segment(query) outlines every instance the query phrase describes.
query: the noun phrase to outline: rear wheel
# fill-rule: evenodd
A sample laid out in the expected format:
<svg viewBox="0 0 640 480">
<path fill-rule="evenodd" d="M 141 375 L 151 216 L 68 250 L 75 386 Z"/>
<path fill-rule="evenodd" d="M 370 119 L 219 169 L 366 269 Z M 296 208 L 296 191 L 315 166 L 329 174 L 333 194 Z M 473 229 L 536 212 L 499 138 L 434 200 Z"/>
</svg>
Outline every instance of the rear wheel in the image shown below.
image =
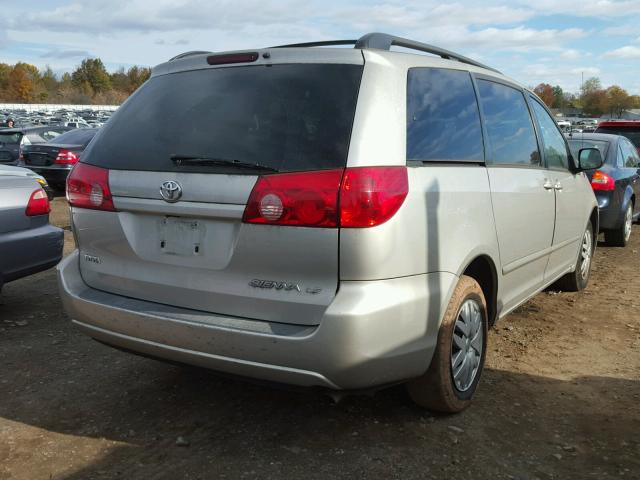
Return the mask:
<svg viewBox="0 0 640 480">
<path fill-rule="evenodd" d="M 622 225 L 617 230 L 609 230 L 604 232 L 605 239 L 605 243 L 610 246 L 625 247 L 630 239 L 633 221 L 633 204 L 630 202 L 625 211 Z"/>
<path fill-rule="evenodd" d="M 486 302 L 480 285 L 471 277 L 461 276 L 446 311 L 439 331 L 436 351 L 427 372 L 422 376 L 409 382 L 407 386 L 409 394 L 415 403 L 431 410 L 448 413 L 457 413 L 468 407 L 477 387 L 485 361 L 487 337 L 487 311 Z"/>
<path fill-rule="evenodd" d="M 556 286 L 562 290 L 567 291 L 576 292 L 582 290 L 587 286 L 590 274 L 594 249 L 593 230 L 591 223 L 589 223 L 584 233 L 580 246 L 580 250 L 574 271 L 565 275 L 556 282 Z"/>
</svg>

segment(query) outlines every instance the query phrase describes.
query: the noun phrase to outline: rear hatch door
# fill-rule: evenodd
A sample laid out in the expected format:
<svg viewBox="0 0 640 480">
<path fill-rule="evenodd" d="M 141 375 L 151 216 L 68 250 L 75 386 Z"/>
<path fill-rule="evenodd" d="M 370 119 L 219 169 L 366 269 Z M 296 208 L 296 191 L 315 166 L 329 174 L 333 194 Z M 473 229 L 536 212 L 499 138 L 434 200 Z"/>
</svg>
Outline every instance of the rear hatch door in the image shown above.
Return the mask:
<svg viewBox="0 0 640 480">
<path fill-rule="evenodd" d="M 81 273 L 87 284 L 97 289 L 141 299 L 219 314 L 279 322 L 311 325 L 317 324 L 338 290 L 338 229 L 257 225 L 241 223 L 248 197 L 260 175 L 345 168 L 363 65 L 359 52 L 347 55 L 347 63 L 283 64 L 206 68 L 153 77 L 118 110 L 85 151 L 82 162 L 109 169 L 109 183 L 118 213 L 74 209 L 73 217 L 81 255 Z M 226 160 L 218 163 L 180 162 L 176 158 Z M 243 166 L 232 165 L 231 161 L 244 162 Z"/>
</svg>

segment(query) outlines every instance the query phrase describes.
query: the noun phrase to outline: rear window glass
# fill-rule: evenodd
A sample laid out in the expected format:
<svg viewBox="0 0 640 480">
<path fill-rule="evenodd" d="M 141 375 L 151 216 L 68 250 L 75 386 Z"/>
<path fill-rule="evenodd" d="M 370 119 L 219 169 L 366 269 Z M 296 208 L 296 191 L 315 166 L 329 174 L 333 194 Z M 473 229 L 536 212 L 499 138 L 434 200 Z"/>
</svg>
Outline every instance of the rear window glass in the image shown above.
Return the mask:
<svg viewBox="0 0 640 480">
<path fill-rule="evenodd" d="M 477 102 L 470 74 L 464 71 L 430 68 L 415 68 L 409 70 L 407 96 L 407 160 L 455 160 L 484 161 L 484 153 L 481 126 Z"/>
<path fill-rule="evenodd" d="M 216 68 L 170 74 L 152 78 L 118 110 L 85 151 L 84 162 L 112 169 L 159 171 L 198 171 L 218 173 L 230 167 L 184 166 L 178 168 L 170 158 L 174 155 L 255 163 L 281 171 L 298 171 L 336 168 L 345 166 L 358 93 L 363 67 L 358 65 L 295 64 L 283 65 Z M 244 170 L 230 168 L 235 173 L 248 173 Z"/>
<path fill-rule="evenodd" d="M 54 139 L 51 143 L 62 145 L 81 145 L 86 146 L 89 142 L 95 135 L 98 129 L 78 129 L 76 130 L 72 130 L 60 135 Z"/>
<path fill-rule="evenodd" d="M 19 133 L 0 133 L 0 143 L 5 144 L 19 144 L 22 137 L 22 133 L 17 132 Z"/>
<path fill-rule="evenodd" d="M 636 127 L 628 127 L 600 126 L 596 129 L 597 133 L 605 133 L 610 134 L 621 135 L 627 137 L 637 148 L 640 147 L 640 124 Z"/>
<path fill-rule="evenodd" d="M 528 108 L 522 92 L 513 88 L 494 82 L 482 80 L 478 80 L 479 95 L 483 110 L 491 155 L 487 157 L 488 162 L 501 165 L 541 165 L 541 159 L 538 149 L 537 140 Z"/>
<path fill-rule="evenodd" d="M 609 142 L 600 140 L 574 139 L 569 139 L 568 141 L 571 152 L 574 159 L 579 159 L 579 150 L 585 148 L 597 148 L 600 152 L 603 159 L 606 159 L 606 155 L 609 147 Z"/>
</svg>

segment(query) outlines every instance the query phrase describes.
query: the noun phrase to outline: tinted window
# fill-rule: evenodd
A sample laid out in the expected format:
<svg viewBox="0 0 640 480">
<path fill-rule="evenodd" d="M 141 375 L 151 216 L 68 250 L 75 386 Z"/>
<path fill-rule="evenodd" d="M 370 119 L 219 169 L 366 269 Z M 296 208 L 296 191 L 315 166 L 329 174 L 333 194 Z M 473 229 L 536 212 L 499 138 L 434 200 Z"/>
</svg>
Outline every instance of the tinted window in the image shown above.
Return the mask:
<svg viewBox="0 0 640 480">
<path fill-rule="evenodd" d="M 603 160 L 605 160 L 606 156 L 609 146 L 609 142 L 600 140 L 587 140 L 578 138 L 568 139 L 569 146 L 574 159 L 579 159 L 579 150 L 585 148 L 597 148 L 600 152 Z"/>
<path fill-rule="evenodd" d="M 482 134 L 477 102 L 469 72 L 431 68 L 415 68 L 409 70 L 408 81 L 407 114 L 407 160 L 460 160 L 483 161 L 484 157 Z"/>
<path fill-rule="evenodd" d="M 498 83 L 482 80 L 478 80 L 480 100 L 482 105 L 491 154 L 487 158 L 492 164 L 509 164 L 540 165 L 540 158 L 535 133 L 529 112 L 523 94 L 515 89 Z"/>
<path fill-rule="evenodd" d="M 622 154 L 623 162 L 623 166 L 627 168 L 635 168 L 637 165 L 637 161 L 636 159 L 637 153 L 631 144 L 628 141 L 622 140 L 619 143 Z"/>
<path fill-rule="evenodd" d="M 86 146 L 96 133 L 98 129 L 79 129 L 73 130 L 60 135 L 51 143 L 62 145 L 82 145 Z"/>
<path fill-rule="evenodd" d="M 22 137 L 22 133 L 0 133 L 0 143 L 5 144 L 19 144 Z"/>
<path fill-rule="evenodd" d="M 256 173 L 227 167 L 177 167 L 171 160 L 172 155 L 201 157 L 257 163 L 283 171 L 295 171 L 344 167 L 346 161 L 362 68 L 356 65 L 337 65 L 291 64 L 207 69 L 164 75 L 152 78 L 123 105 L 89 145 L 82 160 L 92 164 L 114 169 L 169 171 L 182 170 L 210 172 Z"/>
<path fill-rule="evenodd" d="M 532 98 L 532 103 L 533 110 L 537 119 L 544 147 L 544 156 L 547 167 L 552 168 L 560 168 L 569 169 L 567 150 L 563 135 L 559 130 L 555 122 L 544 107 L 536 100 Z"/>
</svg>

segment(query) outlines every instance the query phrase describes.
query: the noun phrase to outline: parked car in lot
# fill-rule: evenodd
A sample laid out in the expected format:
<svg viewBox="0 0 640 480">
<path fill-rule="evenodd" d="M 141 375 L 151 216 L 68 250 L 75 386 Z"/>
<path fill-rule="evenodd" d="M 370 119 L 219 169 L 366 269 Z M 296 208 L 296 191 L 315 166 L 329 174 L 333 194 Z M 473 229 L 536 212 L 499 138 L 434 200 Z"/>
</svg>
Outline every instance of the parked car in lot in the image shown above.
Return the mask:
<svg viewBox="0 0 640 480">
<path fill-rule="evenodd" d="M 80 157 L 86 147 L 98 130 L 90 128 L 82 128 L 69 131 L 60 135 L 49 142 L 24 146 L 22 150 L 22 159 L 21 164 L 44 176 L 53 188 L 64 190 L 67 176 Z"/>
<path fill-rule="evenodd" d="M 31 144 L 43 143 L 52 140 L 57 136 L 72 129 L 70 127 L 52 126 L 41 126 L 39 127 L 26 127 L 6 129 L 0 129 L 0 164 L 11 165 L 17 165 L 21 154 L 21 150 L 23 146 Z"/>
<path fill-rule="evenodd" d="M 47 194 L 48 199 L 52 200 L 54 194 L 51 188 L 45 178 L 29 169 L 20 167 L 4 165 L 0 165 L 0 176 L 17 176 L 28 177 L 32 178 L 37 181 Z"/>
<path fill-rule="evenodd" d="M 600 123 L 594 133 L 601 133 L 618 135 L 622 135 L 628 138 L 636 148 L 639 154 L 640 152 L 640 121 L 611 120 L 600 122 Z"/>
<path fill-rule="evenodd" d="M 5 283 L 48 269 L 57 264 L 62 257 L 63 241 L 63 231 L 49 224 L 48 217 L 50 209 L 49 201 L 46 194 L 35 179 L 26 176 L 0 175 L 0 291 Z"/>
<path fill-rule="evenodd" d="M 467 407 L 479 382 L 487 348 L 487 327 L 552 283 L 573 291 L 587 286 L 598 227 L 598 207 L 584 170 L 601 166 L 599 150 L 585 149 L 574 159 L 550 112 L 532 92 L 492 69 L 450 51 L 383 34 L 367 34 L 350 49 L 313 48 L 318 43 L 242 52 L 183 54 L 155 68 L 152 77 L 115 114 L 92 141 L 68 178 L 67 191 L 78 249 L 58 266 L 63 303 L 73 322 L 87 334 L 107 344 L 143 354 L 248 377 L 337 390 L 369 389 L 407 381 L 412 398 L 422 406 L 449 413 Z M 443 57 L 390 52 L 393 45 Z"/>
<path fill-rule="evenodd" d="M 633 144 L 625 137 L 617 135 L 591 133 L 587 134 L 572 135 L 568 140 L 573 154 L 577 155 L 579 150 L 586 147 L 599 149 L 604 160 L 604 165 L 598 169 L 586 172 L 597 198 L 600 216 L 600 231 L 604 231 L 606 243 L 613 246 L 626 246 L 631 236 L 632 223 L 640 217 L 640 203 L 635 199 L 640 199 L 640 157 Z"/>
</svg>

